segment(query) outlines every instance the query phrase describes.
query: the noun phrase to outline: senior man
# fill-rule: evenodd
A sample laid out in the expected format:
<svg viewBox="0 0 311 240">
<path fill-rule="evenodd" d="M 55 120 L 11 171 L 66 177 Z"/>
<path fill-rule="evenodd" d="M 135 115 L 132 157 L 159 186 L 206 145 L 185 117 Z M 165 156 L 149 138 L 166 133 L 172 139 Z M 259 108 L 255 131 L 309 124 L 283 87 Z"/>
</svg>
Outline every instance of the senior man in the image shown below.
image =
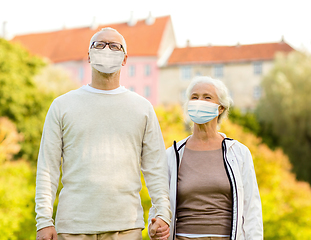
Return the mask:
<svg viewBox="0 0 311 240">
<path fill-rule="evenodd" d="M 97 240 L 137 240 L 142 239 L 141 231 L 144 227 L 143 211 L 139 193 L 141 187 L 140 170 L 142 170 L 153 204 L 157 210 L 154 226 L 166 232 L 170 223 L 171 213 L 169 208 L 167 167 L 164 144 L 159 124 L 152 106 L 146 99 L 120 85 L 120 71 L 127 61 L 126 42 L 122 35 L 113 28 L 104 28 L 91 37 L 89 49 L 89 61 L 92 67 L 92 80 L 90 84 L 69 92 L 55 99 L 51 105 L 46 117 L 42 137 L 38 159 L 36 190 L 36 200 L 37 240 Z M 62 169 L 62 179 L 63 187 L 60 193 L 55 225 L 52 218 L 53 210 L 60 174 L 60 165 Z"/>
</svg>

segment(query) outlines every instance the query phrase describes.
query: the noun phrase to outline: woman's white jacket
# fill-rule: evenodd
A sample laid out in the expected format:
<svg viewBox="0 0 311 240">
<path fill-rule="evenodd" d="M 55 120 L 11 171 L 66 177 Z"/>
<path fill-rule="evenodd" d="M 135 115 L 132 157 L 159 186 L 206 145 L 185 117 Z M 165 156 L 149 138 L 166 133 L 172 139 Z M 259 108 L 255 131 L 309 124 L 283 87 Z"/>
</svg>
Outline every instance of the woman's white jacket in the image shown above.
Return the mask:
<svg viewBox="0 0 311 240">
<path fill-rule="evenodd" d="M 221 133 L 224 137 L 222 144 L 223 157 L 224 163 L 231 187 L 232 193 L 233 210 L 232 213 L 232 224 L 230 238 L 232 240 L 263 240 L 263 226 L 261 202 L 251 153 L 246 146 L 235 140 L 228 138 L 223 134 Z M 170 194 L 170 201 L 172 216 L 170 227 L 170 235 L 169 240 L 175 240 L 176 216 L 176 201 L 178 169 L 182 160 L 182 158 L 186 142 L 189 137 L 177 143 L 174 142 L 173 146 L 167 149 L 168 167 Z M 149 213 L 149 223 L 150 223 L 155 214 L 156 210 L 152 207 Z"/>
</svg>

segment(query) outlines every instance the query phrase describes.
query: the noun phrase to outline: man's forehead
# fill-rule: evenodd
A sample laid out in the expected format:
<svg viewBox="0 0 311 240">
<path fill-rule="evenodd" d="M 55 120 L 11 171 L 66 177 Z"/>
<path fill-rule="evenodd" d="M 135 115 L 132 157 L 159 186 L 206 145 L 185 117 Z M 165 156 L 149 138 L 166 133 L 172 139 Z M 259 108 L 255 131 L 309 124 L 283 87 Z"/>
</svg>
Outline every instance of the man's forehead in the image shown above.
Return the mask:
<svg viewBox="0 0 311 240">
<path fill-rule="evenodd" d="M 113 41 L 122 42 L 122 38 L 120 34 L 117 32 L 113 30 L 108 29 L 97 33 L 94 37 L 95 42 L 96 41 L 105 40 Z"/>
</svg>

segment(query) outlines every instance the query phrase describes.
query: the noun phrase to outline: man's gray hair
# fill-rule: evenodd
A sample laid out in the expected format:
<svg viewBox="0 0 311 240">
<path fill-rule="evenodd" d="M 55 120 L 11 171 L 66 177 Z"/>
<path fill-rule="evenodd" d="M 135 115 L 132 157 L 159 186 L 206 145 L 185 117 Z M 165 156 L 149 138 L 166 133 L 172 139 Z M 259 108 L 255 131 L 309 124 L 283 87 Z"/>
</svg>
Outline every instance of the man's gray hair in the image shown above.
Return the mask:
<svg viewBox="0 0 311 240">
<path fill-rule="evenodd" d="M 126 42 L 124 38 L 117 30 L 110 27 L 106 27 L 104 28 L 103 28 L 99 31 L 95 33 L 92 37 L 90 41 L 89 48 L 90 50 L 92 43 L 93 43 L 96 36 L 102 32 L 107 31 L 114 31 L 121 36 L 121 37 L 123 41 L 122 43 L 121 43 L 124 49 L 125 53 L 127 53 L 127 47 Z"/>
<path fill-rule="evenodd" d="M 190 102 L 191 93 L 193 89 L 196 85 L 200 83 L 204 83 L 212 85 L 215 87 L 216 92 L 219 102 L 220 105 L 224 107 L 224 111 L 220 114 L 218 119 L 218 123 L 227 116 L 231 105 L 233 104 L 233 100 L 231 98 L 229 94 L 229 92 L 225 84 L 221 81 L 217 79 L 214 79 L 208 76 L 198 76 L 194 78 L 193 78 L 186 91 L 186 101 L 184 107 L 185 113 L 187 113 L 188 106 L 189 100 Z"/>
</svg>

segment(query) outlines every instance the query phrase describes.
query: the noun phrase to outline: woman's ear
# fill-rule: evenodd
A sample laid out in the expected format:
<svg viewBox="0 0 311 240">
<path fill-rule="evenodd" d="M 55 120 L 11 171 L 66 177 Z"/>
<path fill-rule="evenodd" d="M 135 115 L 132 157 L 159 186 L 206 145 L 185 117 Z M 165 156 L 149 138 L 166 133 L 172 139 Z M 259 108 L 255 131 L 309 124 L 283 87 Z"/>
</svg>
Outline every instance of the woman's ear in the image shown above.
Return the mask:
<svg viewBox="0 0 311 240">
<path fill-rule="evenodd" d="M 223 106 L 220 106 L 219 109 L 219 115 L 223 113 L 225 109 Z"/>
</svg>

